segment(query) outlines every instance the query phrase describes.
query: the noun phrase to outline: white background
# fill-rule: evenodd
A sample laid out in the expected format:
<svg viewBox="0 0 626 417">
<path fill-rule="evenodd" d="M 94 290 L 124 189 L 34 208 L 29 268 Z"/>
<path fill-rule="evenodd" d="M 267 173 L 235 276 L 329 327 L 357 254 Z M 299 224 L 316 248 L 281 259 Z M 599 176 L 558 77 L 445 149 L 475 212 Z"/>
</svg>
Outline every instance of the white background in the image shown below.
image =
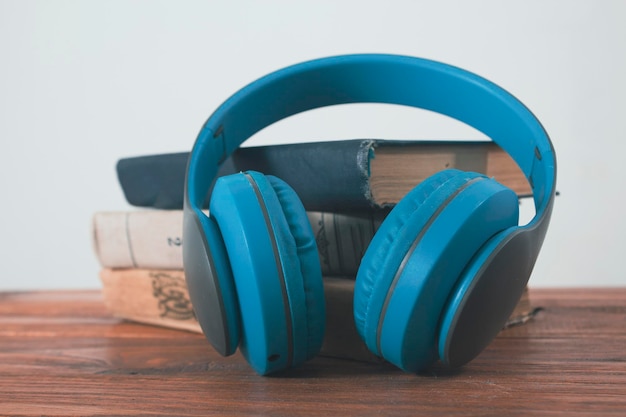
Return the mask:
<svg viewBox="0 0 626 417">
<path fill-rule="evenodd" d="M 308 59 L 345 53 L 378 52 L 414 55 L 446 62 L 473 71 L 505 87 L 532 109 L 552 136 L 558 159 L 558 196 L 547 238 L 530 283 L 534 286 L 613 286 L 626 284 L 623 266 L 626 230 L 623 211 L 626 101 L 626 1 L 392 1 L 170 1 L 0 1 L 0 191 L 2 195 L 0 289 L 97 288 L 99 266 L 91 249 L 90 218 L 98 210 L 128 210 L 113 169 L 119 157 L 189 150 L 201 125 L 215 107 L 241 86 L 273 70 Z M 260 133 L 249 144 L 359 137 L 398 138 L 473 138 L 477 134 L 467 127 L 420 111 L 385 107 L 356 107 L 322 110 L 287 120 Z"/>
</svg>

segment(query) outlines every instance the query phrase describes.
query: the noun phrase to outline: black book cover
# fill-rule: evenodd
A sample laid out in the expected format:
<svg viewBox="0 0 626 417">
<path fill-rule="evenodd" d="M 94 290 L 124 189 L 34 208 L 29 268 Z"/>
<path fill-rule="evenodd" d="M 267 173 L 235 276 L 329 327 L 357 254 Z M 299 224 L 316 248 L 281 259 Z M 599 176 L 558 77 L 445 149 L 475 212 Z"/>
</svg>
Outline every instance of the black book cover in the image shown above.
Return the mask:
<svg viewBox="0 0 626 417">
<path fill-rule="evenodd" d="M 317 142 L 238 148 L 220 167 L 219 176 L 227 175 L 241 171 L 252 170 L 279 177 L 288 183 L 297 193 L 308 211 L 350 212 L 375 209 L 369 190 L 369 161 L 373 156 L 374 148 L 379 141 L 354 139 L 324 142 Z M 128 202 L 134 206 L 164 209 L 182 209 L 184 183 L 188 152 L 141 156 L 120 159 L 116 167 L 119 181 Z M 406 142 L 402 141 L 394 142 L 399 145 Z"/>
</svg>

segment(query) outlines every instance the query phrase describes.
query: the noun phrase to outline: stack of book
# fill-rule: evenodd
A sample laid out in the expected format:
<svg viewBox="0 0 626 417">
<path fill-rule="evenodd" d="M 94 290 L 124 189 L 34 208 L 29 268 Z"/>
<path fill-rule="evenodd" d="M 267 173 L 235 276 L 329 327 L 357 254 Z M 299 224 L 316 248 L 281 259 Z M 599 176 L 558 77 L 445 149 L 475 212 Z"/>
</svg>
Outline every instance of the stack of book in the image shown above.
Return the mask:
<svg viewBox="0 0 626 417">
<path fill-rule="evenodd" d="M 279 177 L 292 186 L 302 200 L 315 235 L 324 279 L 328 322 L 322 355 L 370 361 L 378 361 L 358 338 L 352 317 L 352 297 L 354 282 L 361 258 L 374 234 L 391 207 L 396 203 L 414 186 L 437 171 L 450 168 L 481 172 L 512 188 L 521 197 L 531 195 L 531 189 L 525 177 L 512 159 L 494 143 L 481 141 L 472 142 L 364 140 L 334 141 L 240 148 L 221 166 L 219 176 L 246 170 L 254 170 Z M 192 309 L 185 282 L 182 258 L 182 208 L 185 171 L 188 153 L 121 158 L 117 165 L 118 180 L 128 202 L 137 208 L 129 211 L 100 211 L 93 215 L 92 233 L 95 252 L 102 268 L 100 275 L 105 303 L 111 312 L 118 317 L 143 323 L 197 332 L 201 331 Z M 524 322 L 531 312 L 531 306 L 526 292 L 511 318 L 510 323 Z"/>
</svg>

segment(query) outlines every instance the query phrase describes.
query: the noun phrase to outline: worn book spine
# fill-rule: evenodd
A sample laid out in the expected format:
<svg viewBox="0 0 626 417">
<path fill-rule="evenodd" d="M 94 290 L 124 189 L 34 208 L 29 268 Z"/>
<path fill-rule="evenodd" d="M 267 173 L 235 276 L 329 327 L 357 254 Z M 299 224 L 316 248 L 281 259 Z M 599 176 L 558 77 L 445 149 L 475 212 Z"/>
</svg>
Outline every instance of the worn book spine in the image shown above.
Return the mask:
<svg viewBox="0 0 626 417">
<path fill-rule="evenodd" d="M 202 333 L 194 314 L 187 288 L 183 271 L 171 270 L 125 269 L 113 269 L 103 268 L 100 273 L 102 284 L 102 293 L 106 307 L 115 317 L 142 323 Z M 354 280 L 335 277 L 324 277 L 324 287 L 326 302 L 326 330 L 321 355 L 370 362 L 380 362 L 380 359 L 369 351 L 358 335 L 353 318 L 353 302 Z M 533 312 L 526 290 L 506 326 L 524 323 L 532 316 Z"/>
<path fill-rule="evenodd" d="M 182 234 L 183 210 L 132 210 L 130 211 L 107 211 L 97 212 L 93 215 L 92 228 L 93 247 L 101 266 L 108 268 L 128 268 L 183 269 L 182 250 L 183 241 Z M 384 212 L 359 213 L 351 215 L 315 212 L 307 212 L 316 240 L 323 276 L 355 276 L 362 257 L 374 234 L 384 218 Z"/>
<path fill-rule="evenodd" d="M 409 189 L 431 175 L 445 168 L 455 168 L 482 173 L 504 179 L 503 183 L 519 194 L 529 193 L 528 184 L 522 173 L 509 156 L 492 142 L 478 141 L 423 141 L 367 140 L 357 139 L 239 148 L 221 165 L 218 177 L 246 170 L 254 170 L 283 179 L 295 190 L 307 210 L 327 212 L 350 212 L 383 208 L 400 200 L 396 194 L 391 200 L 376 198 L 370 181 L 374 162 L 379 151 L 415 156 L 408 163 L 404 159 L 396 165 L 398 172 L 382 181 L 407 182 Z M 167 209 L 182 209 L 184 184 L 188 153 L 175 153 L 124 158 L 118 160 L 116 168 L 119 182 L 128 202 L 134 206 Z M 412 173 L 407 176 L 407 169 Z"/>
<path fill-rule="evenodd" d="M 183 271 L 169 270 L 123 269 L 102 269 L 100 275 L 102 283 L 102 293 L 106 307 L 115 317 L 147 324 L 198 332 L 202 332 L 194 314 L 187 289 Z M 327 326 L 321 354 L 327 356 L 373 362 L 380 360 L 370 352 L 357 334 L 352 313 L 352 300 L 354 284 L 353 279 L 324 278 L 324 288 L 326 299 Z"/>
</svg>

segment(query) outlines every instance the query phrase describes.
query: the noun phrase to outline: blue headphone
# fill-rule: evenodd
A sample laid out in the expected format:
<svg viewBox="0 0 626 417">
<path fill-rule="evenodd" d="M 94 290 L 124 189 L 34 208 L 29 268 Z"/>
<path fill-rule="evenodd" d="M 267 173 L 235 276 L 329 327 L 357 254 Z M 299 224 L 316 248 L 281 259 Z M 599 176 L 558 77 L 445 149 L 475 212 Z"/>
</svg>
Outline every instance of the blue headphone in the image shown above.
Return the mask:
<svg viewBox="0 0 626 417">
<path fill-rule="evenodd" d="M 483 132 L 514 158 L 532 186 L 536 216 L 526 225 L 518 227 L 518 202 L 515 192 L 480 174 L 447 169 L 416 185 L 392 210 L 375 235 L 362 260 L 354 289 L 354 319 L 358 332 L 371 351 L 406 371 L 419 371 L 439 360 L 449 367 L 464 365 L 480 353 L 500 331 L 522 295 L 547 231 L 555 194 L 556 160 L 550 139 L 538 120 L 522 103 L 498 86 L 468 71 L 440 63 L 407 56 L 365 54 L 325 58 L 294 65 L 262 77 L 234 94 L 215 111 L 202 127 L 189 158 L 185 185 L 183 245 L 184 269 L 193 307 L 205 335 L 217 352 L 227 356 L 239 349 L 259 375 L 293 367 L 316 355 L 322 344 L 326 317 L 322 280 L 315 240 L 303 206 L 293 190 L 280 179 L 250 171 L 216 179 L 220 163 L 255 132 L 288 116 L 311 109 L 344 103 L 373 102 L 413 106 L 451 116 Z M 207 194 L 214 181 L 208 216 L 201 210 Z"/>
</svg>

